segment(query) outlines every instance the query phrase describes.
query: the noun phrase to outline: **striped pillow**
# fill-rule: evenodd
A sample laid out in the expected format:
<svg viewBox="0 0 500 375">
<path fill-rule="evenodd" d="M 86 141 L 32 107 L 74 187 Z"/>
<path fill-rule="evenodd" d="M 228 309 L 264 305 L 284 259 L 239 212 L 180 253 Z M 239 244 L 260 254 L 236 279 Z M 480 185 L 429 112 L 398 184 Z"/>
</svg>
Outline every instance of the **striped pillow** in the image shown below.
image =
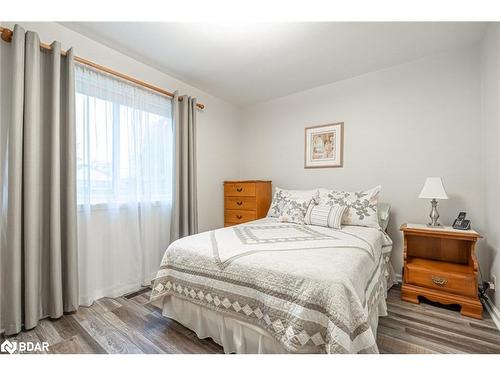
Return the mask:
<svg viewBox="0 0 500 375">
<path fill-rule="evenodd" d="M 304 220 L 305 224 L 314 225 L 333 228 L 336 229 L 341 229 L 342 218 L 345 212 L 346 212 L 347 206 L 333 205 L 319 205 L 311 203 L 308 208 Z"/>
</svg>

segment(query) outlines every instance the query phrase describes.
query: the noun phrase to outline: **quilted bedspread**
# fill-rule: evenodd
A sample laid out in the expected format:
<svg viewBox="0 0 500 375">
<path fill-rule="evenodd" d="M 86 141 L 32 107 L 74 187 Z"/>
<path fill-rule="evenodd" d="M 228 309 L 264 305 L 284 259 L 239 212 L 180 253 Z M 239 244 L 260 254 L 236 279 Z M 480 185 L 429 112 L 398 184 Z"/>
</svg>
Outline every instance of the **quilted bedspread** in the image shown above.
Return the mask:
<svg viewBox="0 0 500 375">
<path fill-rule="evenodd" d="M 281 223 L 272 217 L 248 223 L 206 232 L 180 239 L 172 243 L 166 251 L 153 286 L 152 301 L 170 294 L 259 326 L 271 334 L 290 352 L 325 353 L 378 353 L 376 339 L 367 318 L 381 303 L 385 304 L 388 266 L 392 242 L 388 236 L 379 229 L 351 226 L 345 226 L 340 230 L 316 226 Z"/>
</svg>

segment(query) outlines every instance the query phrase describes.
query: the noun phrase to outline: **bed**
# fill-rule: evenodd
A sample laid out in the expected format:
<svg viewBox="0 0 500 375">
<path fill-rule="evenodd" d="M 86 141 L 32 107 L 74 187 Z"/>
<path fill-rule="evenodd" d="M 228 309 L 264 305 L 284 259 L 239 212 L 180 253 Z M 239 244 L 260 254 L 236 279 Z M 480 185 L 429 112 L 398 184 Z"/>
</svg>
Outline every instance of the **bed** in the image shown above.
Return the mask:
<svg viewBox="0 0 500 375">
<path fill-rule="evenodd" d="M 239 225 L 206 232 L 180 239 L 172 243 L 166 251 L 153 285 L 151 300 L 162 309 L 163 315 L 175 320 L 197 333 L 200 338 L 210 337 L 224 347 L 225 353 L 378 353 L 376 334 L 379 316 L 386 315 L 387 288 L 392 285 L 392 269 L 389 261 L 393 241 L 380 229 L 344 225 L 341 229 L 279 222 L 276 218 L 267 218 Z"/>
</svg>

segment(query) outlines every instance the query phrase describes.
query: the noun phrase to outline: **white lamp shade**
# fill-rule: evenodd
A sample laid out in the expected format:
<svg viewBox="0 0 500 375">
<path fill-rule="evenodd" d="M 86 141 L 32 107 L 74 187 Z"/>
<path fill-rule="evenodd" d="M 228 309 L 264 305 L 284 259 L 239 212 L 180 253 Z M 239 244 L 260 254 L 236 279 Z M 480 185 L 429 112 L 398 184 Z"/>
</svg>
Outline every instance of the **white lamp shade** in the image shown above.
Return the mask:
<svg viewBox="0 0 500 375">
<path fill-rule="evenodd" d="M 440 177 L 428 177 L 426 180 L 421 192 L 420 193 L 419 198 L 434 199 L 449 199 L 444 188 L 442 181 Z"/>
</svg>

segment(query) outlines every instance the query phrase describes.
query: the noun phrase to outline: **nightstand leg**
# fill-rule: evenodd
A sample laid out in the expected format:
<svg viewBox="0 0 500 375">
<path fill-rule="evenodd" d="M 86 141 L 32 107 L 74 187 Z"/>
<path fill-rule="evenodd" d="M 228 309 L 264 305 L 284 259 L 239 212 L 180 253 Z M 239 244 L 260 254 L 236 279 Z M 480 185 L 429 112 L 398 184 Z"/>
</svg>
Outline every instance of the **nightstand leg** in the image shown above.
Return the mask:
<svg viewBox="0 0 500 375">
<path fill-rule="evenodd" d="M 420 302 L 418 298 L 418 293 L 412 292 L 414 291 L 408 290 L 403 284 L 401 291 L 401 299 L 407 302 L 413 303 L 415 304 L 419 304 Z"/>
<path fill-rule="evenodd" d="M 476 302 L 478 303 L 462 303 L 461 306 L 461 314 L 465 316 L 474 318 L 479 319 L 483 319 L 482 314 L 483 308 L 481 302 Z"/>
</svg>

